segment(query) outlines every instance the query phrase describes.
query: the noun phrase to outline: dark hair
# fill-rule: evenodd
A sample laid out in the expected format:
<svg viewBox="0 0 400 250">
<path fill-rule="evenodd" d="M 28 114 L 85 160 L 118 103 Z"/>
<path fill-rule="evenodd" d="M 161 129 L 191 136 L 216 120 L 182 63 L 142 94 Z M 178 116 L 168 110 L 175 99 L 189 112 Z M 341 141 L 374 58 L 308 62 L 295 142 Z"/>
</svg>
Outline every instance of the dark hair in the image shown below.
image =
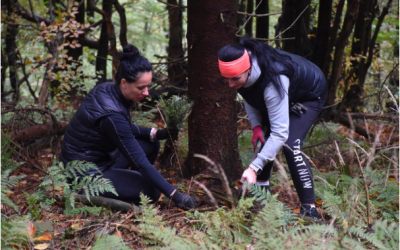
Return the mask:
<svg viewBox="0 0 400 250">
<path fill-rule="evenodd" d="M 136 82 L 142 73 L 149 72 L 152 70 L 152 67 L 148 60 L 145 57 L 141 56 L 139 50 L 135 46 L 131 45 L 127 45 L 123 47 L 123 51 L 119 51 L 119 56 L 120 64 L 117 71 L 115 75 L 115 80 L 117 85 L 119 86 L 122 78 L 125 78 L 128 83 Z"/>
<path fill-rule="evenodd" d="M 277 52 L 277 50 L 266 44 L 262 42 L 259 42 L 249 37 L 243 37 L 240 42 L 240 44 L 230 44 L 225 46 L 218 51 L 218 57 L 221 61 L 228 62 L 232 61 L 237 59 L 243 55 L 245 49 L 251 53 L 251 57 L 255 57 L 256 58 L 261 70 L 261 76 L 259 76 L 263 78 L 263 81 L 272 82 L 275 87 L 280 95 L 283 96 L 279 75 L 284 73 L 291 80 L 289 81 L 294 81 L 295 77 L 294 69 L 290 62 L 291 60 L 289 56 L 284 55 Z M 281 64 L 286 70 L 278 70 L 276 63 Z"/>
</svg>

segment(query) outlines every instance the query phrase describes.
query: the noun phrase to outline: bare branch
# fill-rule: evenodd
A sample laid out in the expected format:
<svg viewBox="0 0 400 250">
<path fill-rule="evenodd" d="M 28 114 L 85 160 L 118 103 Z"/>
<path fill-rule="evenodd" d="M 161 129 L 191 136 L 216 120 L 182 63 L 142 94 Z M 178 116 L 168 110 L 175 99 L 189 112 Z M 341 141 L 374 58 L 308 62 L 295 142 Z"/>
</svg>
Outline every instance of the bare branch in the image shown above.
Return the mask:
<svg viewBox="0 0 400 250">
<path fill-rule="evenodd" d="M 39 22 L 39 23 L 43 22 L 47 25 L 51 25 L 51 21 L 50 20 L 39 15 L 33 15 L 30 13 L 22 6 L 18 3 L 16 3 L 15 6 L 15 13 L 27 20 L 35 23 Z"/>
<path fill-rule="evenodd" d="M 237 14 L 248 16 L 253 17 L 264 17 L 268 16 L 281 14 L 283 12 L 276 12 L 264 14 L 256 14 L 252 13 L 240 12 L 238 10 Z"/>
</svg>

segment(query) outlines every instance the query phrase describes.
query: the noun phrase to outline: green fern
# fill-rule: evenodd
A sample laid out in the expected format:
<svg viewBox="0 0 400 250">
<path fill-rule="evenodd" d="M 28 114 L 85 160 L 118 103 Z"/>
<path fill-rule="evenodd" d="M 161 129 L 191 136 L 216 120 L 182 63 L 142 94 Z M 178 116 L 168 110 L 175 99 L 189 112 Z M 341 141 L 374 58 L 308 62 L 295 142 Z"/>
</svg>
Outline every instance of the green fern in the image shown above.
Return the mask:
<svg viewBox="0 0 400 250">
<path fill-rule="evenodd" d="M 53 161 L 53 165 L 47 169 L 47 175 L 39 186 L 46 191 L 62 191 L 62 196 L 64 196 L 66 206 L 64 211 L 66 215 L 70 216 L 80 214 L 86 215 L 87 214 L 99 214 L 101 209 L 102 208 L 88 207 L 75 207 L 75 196 L 82 191 L 90 202 L 90 196 L 98 196 L 106 192 L 109 192 L 118 195 L 112 183 L 109 179 L 102 178 L 100 171 L 96 165 L 92 163 L 79 161 L 73 161 L 64 166 L 62 162 L 57 163 L 55 159 Z M 89 171 L 100 173 L 99 174 L 84 175 Z"/>
<path fill-rule="evenodd" d="M 93 250 L 129 250 L 130 248 L 126 246 L 122 239 L 120 237 L 113 235 L 105 235 L 96 241 L 92 249 Z"/>
<path fill-rule="evenodd" d="M 140 218 L 140 222 L 139 227 L 141 231 L 140 234 L 146 238 L 145 243 L 154 245 L 163 246 L 163 249 L 196 249 L 196 245 L 189 240 L 184 238 L 177 235 L 176 229 L 171 228 L 165 225 L 162 216 L 158 215 L 158 211 L 153 204 L 150 204 L 151 200 L 147 197 L 141 193 L 140 197 L 141 201 L 141 208 L 142 212 Z"/>
<path fill-rule="evenodd" d="M 17 185 L 21 179 L 25 178 L 25 175 L 13 176 L 11 175 L 13 171 L 23 164 L 23 162 L 17 163 L 11 159 L 12 149 L 10 142 L 9 136 L 3 133 L 2 132 L 1 149 L 1 203 L 8 206 L 14 210 L 19 213 L 17 204 L 16 206 L 7 195 L 13 194 L 14 193 L 10 190 Z"/>
<path fill-rule="evenodd" d="M 2 214 L 1 225 L 1 249 L 28 249 L 30 239 L 31 239 L 27 229 L 29 224 L 28 216 L 19 216 L 15 215 L 5 218 Z"/>
</svg>

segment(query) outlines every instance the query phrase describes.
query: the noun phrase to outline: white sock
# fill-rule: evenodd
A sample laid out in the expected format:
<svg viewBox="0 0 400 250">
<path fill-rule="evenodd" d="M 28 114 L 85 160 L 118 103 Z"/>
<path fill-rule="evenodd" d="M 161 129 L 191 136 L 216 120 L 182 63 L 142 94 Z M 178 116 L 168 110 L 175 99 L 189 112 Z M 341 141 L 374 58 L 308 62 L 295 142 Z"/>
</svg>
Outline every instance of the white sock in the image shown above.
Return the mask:
<svg viewBox="0 0 400 250">
<path fill-rule="evenodd" d="M 258 181 L 257 180 L 256 185 L 263 186 L 269 186 L 269 180 L 265 181 L 261 181 L 263 182 Z"/>
</svg>

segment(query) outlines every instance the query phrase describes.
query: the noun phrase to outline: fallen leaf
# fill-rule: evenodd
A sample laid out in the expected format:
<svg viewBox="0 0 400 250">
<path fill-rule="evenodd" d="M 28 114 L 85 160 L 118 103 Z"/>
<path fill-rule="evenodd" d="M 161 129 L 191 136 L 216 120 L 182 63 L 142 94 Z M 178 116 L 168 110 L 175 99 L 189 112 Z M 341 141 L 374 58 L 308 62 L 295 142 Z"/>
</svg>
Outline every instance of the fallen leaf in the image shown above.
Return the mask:
<svg viewBox="0 0 400 250">
<path fill-rule="evenodd" d="M 45 234 L 41 236 L 35 238 L 34 241 L 51 241 L 52 237 L 52 235 L 50 234 Z"/>
<path fill-rule="evenodd" d="M 116 230 L 113 235 L 116 236 L 120 237 L 121 239 L 122 237 L 122 235 L 120 231 Z"/>
<path fill-rule="evenodd" d="M 294 213 L 299 214 L 300 212 L 300 208 L 296 208 L 295 210 L 294 208 Z"/>
<path fill-rule="evenodd" d="M 29 220 L 29 224 L 27 229 L 30 236 L 33 237 L 34 237 L 36 230 L 35 225 L 30 221 Z"/>
<path fill-rule="evenodd" d="M 81 225 L 79 224 L 81 223 L 75 223 L 71 225 L 71 228 L 74 230 L 78 230 L 82 229 Z"/>
<path fill-rule="evenodd" d="M 47 249 L 50 245 L 51 244 L 44 243 L 42 244 L 35 245 L 34 249 L 43 250 L 43 249 Z"/>
<path fill-rule="evenodd" d="M 321 201 L 316 201 L 316 205 L 321 206 L 322 206 L 323 202 Z"/>
</svg>

